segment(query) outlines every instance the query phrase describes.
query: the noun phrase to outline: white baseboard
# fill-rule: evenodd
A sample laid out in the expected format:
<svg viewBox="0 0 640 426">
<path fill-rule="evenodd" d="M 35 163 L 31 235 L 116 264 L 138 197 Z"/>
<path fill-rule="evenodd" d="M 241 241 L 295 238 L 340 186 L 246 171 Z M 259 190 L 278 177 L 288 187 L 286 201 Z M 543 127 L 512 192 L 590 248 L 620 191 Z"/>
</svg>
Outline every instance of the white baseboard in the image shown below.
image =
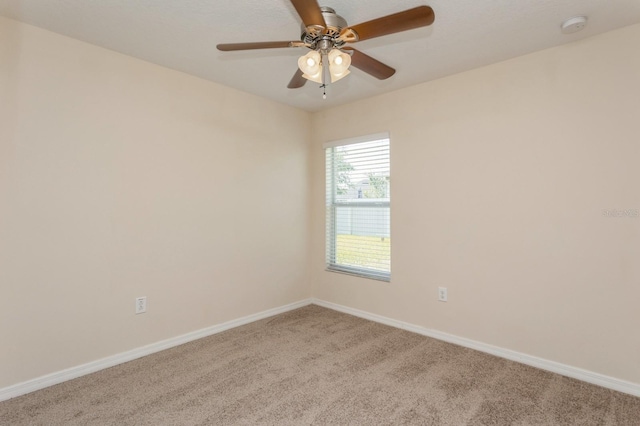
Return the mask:
<svg viewBox="0 0 640 426">
<path fill-rule="evenodd" d="M 334 310 L 412 332 L 479 351 L 555 373 L 617 391 L 640 397 L 640 384 L 630 382 L 571 366 L 510 350 L 426 328 L 348 307 L 313 298 L 311 303 Z"/>
<path fill-rule="evenodd" d="M 311 304 L 311 298 L 240 318 L 175 337 L 91 362 L 50 374 L 0 389 L 0 402 L 54 385 L 130 361 L 167 349 L 253 322 L 299 308 Z"/>
<path fill-rule="evenodd" d="M 640 397 L 640 384 L 633 383 L 586 370 L 506 349 L 407 323 L 356 309 L 317 299 L 308 299 L 209 327 L 148 345 L 122 353 L 40 377 L 1 389 L 0 390 L 0 402 L 67 381 L 167 349 L 256 321 L 313 304 L 419 334 L 462 346 L 535 367 L 603 387 Z"/>
</svg>

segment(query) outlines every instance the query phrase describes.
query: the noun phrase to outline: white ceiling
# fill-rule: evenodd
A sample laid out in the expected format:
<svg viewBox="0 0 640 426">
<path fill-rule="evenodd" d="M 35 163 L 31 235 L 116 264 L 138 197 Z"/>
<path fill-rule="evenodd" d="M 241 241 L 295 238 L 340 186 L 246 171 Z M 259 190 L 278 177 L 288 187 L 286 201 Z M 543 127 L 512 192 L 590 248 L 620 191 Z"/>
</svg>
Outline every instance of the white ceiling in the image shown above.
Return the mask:
<svg viewBox="0 0 640 426">
<path fill-rule="evenodd" d="M 290 0 L 0 0 L 0 14 L 27 23 L 164 66 L 310 111 L 315 111 L 416 84 L 557 45 L 574 41 L 628 25 L 640 22 L 640 0 L 354 0 L 348 1 L 320 0 L 319 5 L 332 7 L 352 25 L 425 4 L 434 8 L 436 18 L 432 26 L 360 42 L 352 46 L 398 70 L 389 80 L 379 81 L 357 69 L 353 69 L 351 75 L 329 87 L 327 100 L 323 100 L 317 83 L 308 82 L 302 89 L 286 89 L 287 84 L 296 70 L 297 58 L 308 50 L 302 48 L 276 49 L 235 52 L 220 52 L 215 47 L 217 43 L 299 40 L 300 20 Z M 586 30 L 566 36 L 560 32 L 561 21 L 576 15 L 586 15 L 590 18 Z"/>
</svg>

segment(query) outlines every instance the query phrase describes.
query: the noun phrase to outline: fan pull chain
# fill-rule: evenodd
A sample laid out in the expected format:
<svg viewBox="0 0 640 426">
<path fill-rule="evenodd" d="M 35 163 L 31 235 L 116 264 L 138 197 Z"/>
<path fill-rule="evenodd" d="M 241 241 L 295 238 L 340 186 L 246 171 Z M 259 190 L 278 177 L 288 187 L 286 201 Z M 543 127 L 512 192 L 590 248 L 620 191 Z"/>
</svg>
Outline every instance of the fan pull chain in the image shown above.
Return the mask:
<svg viewBox="0 0 640 426">
<path fill-rule="evenodd" d="M 327 100 L 326 89 L 327 85 L 325 84 L 323 84 L 319 87 L 323 89 L 323 99 Z"/>
</svg>

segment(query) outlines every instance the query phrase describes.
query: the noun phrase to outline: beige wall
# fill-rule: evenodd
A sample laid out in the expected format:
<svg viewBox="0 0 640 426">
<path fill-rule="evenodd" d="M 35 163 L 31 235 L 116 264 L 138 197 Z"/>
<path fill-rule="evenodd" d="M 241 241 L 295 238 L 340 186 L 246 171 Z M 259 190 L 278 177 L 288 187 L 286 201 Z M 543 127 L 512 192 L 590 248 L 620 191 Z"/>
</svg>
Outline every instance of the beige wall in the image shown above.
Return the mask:
<svg viewBox="0 0 640 426">
<path fill-rule="evenodd" d="M 640 218 L 604 218 L 603 209 L 640 209 L 640 54 L 640 24 L 593 38 L 420 85 L 314 115 L 312 253 L 313 294 L 320 299 L 619 378 L 640 384 Z M 324 166 L 321 145 L 325 141 L 370 134 L 389 130 L 392 147 L 392 283 L 382 283 L 324 271 Z M 437 286 L 449 287 L 449 303 L 437 302 Z"/>
<path fill-rule="evenodd" d="M 308 214 L 308 151 L 310 114 L 7 19 L 0 20 L 0 388 L 243 316 L 310 297 L 306 277 Z M 134 297 L 148 296 L 148 313 L 134 316 Z"/>
</svg>

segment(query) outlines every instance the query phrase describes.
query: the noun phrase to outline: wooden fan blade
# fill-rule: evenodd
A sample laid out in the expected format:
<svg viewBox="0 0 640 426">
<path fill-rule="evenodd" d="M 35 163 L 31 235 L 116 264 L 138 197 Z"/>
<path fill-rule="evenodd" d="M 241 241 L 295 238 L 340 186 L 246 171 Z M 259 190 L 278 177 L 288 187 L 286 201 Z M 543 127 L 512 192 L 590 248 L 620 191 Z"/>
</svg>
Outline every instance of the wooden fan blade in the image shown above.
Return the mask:
<svg viewBox="0 0 640 426">
<path fill-rule="evenodd" d="M 369 39 L 426 26 L 430 25 L 434 22 L 435 16 L 432 8 L 428 6 L 420 6 L 415 8 L 383 17 L 350 27 L 343 30 L 341 35 L 353 30 L 357 35 L 357 41 Z"/>
<path fill-rule="evenodd" d="M 304 23 L 305 27 L 309 27 L 312 26 L 326 28 L 326 24 L 320 8 L 316 0 L 291 0 L 291 2 Z"/>
<path fill-rule="evenodd" d="M 307 79 L 303 77 L 303 72 L 299 69 L 298 69 L 292 78 L 287 87 L 291 89 L 299 88 L 305 85 Z"/>
<path fill-rule="evenodd" d="M 351 65 L 369 74 L 378 79 L 383 80 L 388 78 L 395 74 L 396 70 L 377 60 L 355 49 L 348 47 L 341 49 L 354 52 L 351 57 Z"/>
<path fill-rule="evenodd" d="M 272 42 L 258 42 L 242 43 L 220 44 L 217 45 L 217 49 L 223 51 L 227 51 L 250 50 L 259 49 L 280 48 L 297 47 L 305 44 L 301 42 L 291 41 L 274 41 Z"/>
</svg>

